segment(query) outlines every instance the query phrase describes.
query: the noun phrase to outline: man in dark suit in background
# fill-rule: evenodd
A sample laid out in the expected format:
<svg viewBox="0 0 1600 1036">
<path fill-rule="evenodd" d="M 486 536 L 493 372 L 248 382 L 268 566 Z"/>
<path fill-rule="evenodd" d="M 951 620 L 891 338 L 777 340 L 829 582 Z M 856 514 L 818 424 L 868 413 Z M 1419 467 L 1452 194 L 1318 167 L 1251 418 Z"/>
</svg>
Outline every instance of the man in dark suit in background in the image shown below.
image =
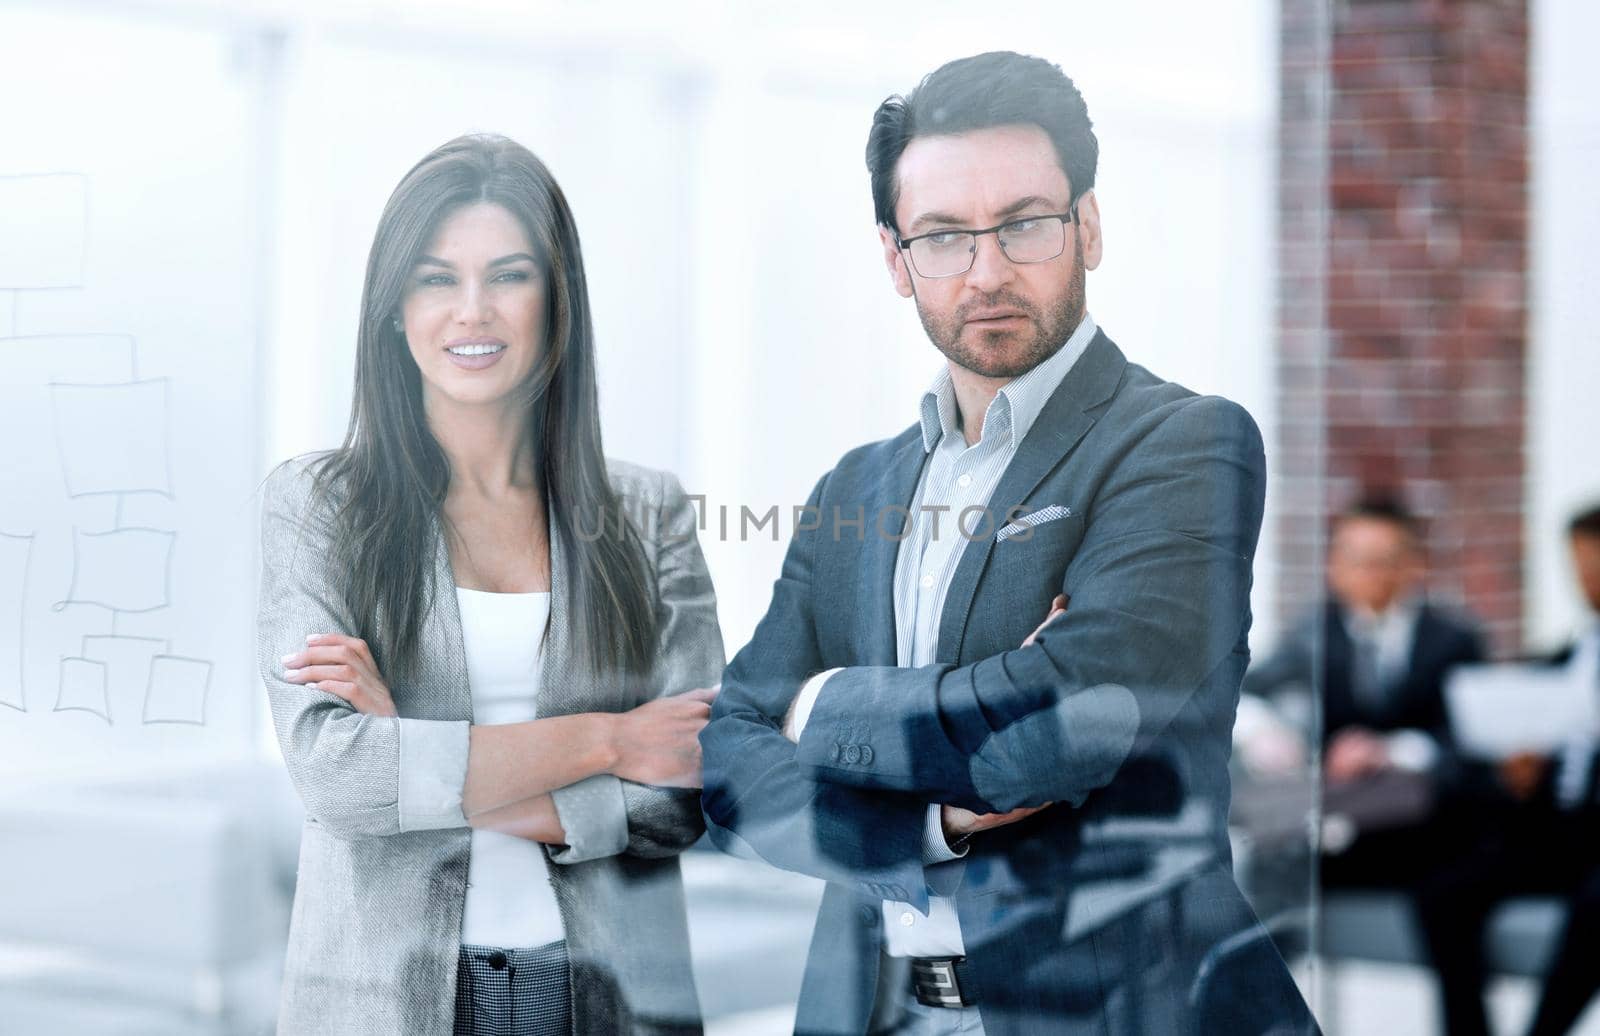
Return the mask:
<svg viewBox="0 0 1600 1036">
<path fill-rule="evenodd" d="M 949 63 L 877 110 L 867 159 L 885 260 L 897 292 L 914 300 L 926 331 L 946 360 L 913 425 L 894 438 L 850 451 L 818 482 L 792 540 L 767 614 L 729 667 L 703 739 L 706 817 L 713 841 L 726 850 L 827 879 L 795 1022 L 798 1033 L 986 1033 L 990 1036 L 1309 1033 L 1316 1028 L 1289 974 L 1233 883 L 1226 826 L 1231 719 L 1248 653 L 1249 591 L 1265 481 L 1261 439 L 1247 412 L 1223 398 L 1198 396 L 1131 363 L 1085 311 L 1085 273 L 1101 260 L 1100 216 L 1092 189 L 1098 148 L 1081 95 L 1057 67 L 1039 59 L 998 52 Z"/>
<path fill-rule="evenodd" d="M 1427 602 L 1422 595 L 1425 550 L 1416 520 L 1396 501 L 1371 497 L 1345 510 L 1332 524 L 1327 562 L 1328 598 L 1283 638 L 1273 654 L 1251 669 L 1244 682 L 1245 693 L 1278 700 L 1316 687 L 1321 693 L 1320 733 L 1329 810 L 1344 804 L 1354 840 L 1332 838 L 1321 867 L 1324 887 L 1403 886 L 1422 879 L 1466 839 L 1456 797 L 1461 781 L 1445 708 L 1444 683 L 1450 669 L 1484 659 L 1482 638 L 1475 626 Z"/>
<path fill-rule="evenodd" d="M 1551 756 L 1515 755 L 1500 764 L 1500 783 L 1506 794 L 1490 815 L 1494 822 L 1475 847 L 1432 876 L 1419 901 L 1425 931 L 1442 984 L 1447 1032 L 1452 1036 L 1483 1036 L 1489 1031 L 1482 998 L 1485 976 L 1483 934 L 1488 917 L 1499 902 L 1519 894 L 1556 894 L 1568 899 L 1568 916 L 1529 1032 L 1531 1036 L 1556 1036 L 1569 1030 L 1600 987 L 1600 764 L 1600 730 L 1574 730 L 1569 741 Z M 1544 662 L 1562 671 L 1584 692 L 1600 697 L 1600 505 L 1577 514 L 1568 525 L 1568 538 L 1575 574 L 1589 613 L 1574 642 Z"/>
</svg>

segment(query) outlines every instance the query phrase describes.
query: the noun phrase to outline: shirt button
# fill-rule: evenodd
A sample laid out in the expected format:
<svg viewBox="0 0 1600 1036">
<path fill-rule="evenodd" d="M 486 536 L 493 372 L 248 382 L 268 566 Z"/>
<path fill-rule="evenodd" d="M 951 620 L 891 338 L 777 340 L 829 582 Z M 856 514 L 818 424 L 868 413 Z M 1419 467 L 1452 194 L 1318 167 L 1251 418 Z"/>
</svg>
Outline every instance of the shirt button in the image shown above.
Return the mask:
<svg viewBox="0 0 1600 1036">
<path fill-rule="evenodd" d="M 495 951 L 488 956 L 487 960 L 490 966 L 496 970 L 502 970 L 507 966 L 508 958 L 503 952 Z"/>
<path fill-rule="evenodd" d="M 957 480 L 957 486 L 961 488 L 967 488 L 972 483 L 972 476 L 969 474 L 962 474 Z"/>
<path fill-rule="evenodd" d="M 932 589 L 935 584 L 935 578 L 931 575 L 925 575 L 920 581 L 920 586 L 924 589 Z"/>
<path fill-rule="evenodd" d="M 914 925 L 915 919 L 914 914 L 910 911 L 903 911 L 899 917 L 899 923 L 904 927 L 910 927 Z"/>
</svg>

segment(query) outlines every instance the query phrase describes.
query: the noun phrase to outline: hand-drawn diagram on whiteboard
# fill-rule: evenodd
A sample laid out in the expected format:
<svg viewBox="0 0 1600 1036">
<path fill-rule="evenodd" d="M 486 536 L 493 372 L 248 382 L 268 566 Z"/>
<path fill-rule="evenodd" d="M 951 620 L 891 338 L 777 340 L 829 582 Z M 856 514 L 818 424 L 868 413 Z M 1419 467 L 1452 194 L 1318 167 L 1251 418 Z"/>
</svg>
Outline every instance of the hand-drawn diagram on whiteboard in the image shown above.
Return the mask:
<svg viewBox="0 0 1600 1036">
<path fill-rule="evenodd" d="M 20 318 L 29 292 L 83 290 L 88 263 L 89 183 L 81 174 L 0 175 L 0 293 L 10 294 L 10 328 L 0 328 L 0 441 L 8 490 L 0 506 L 0 706 L 19 711 L 84 712 L 107 723 L 204 724 L 213 663 L 178 653 L 166 636 L 151 636 L 148 620 L 135 632 L 121 628 L 129 618 L 157 615 L 175 603 L 174 560 L 180 548 L 177 530 L 124 521 L 125 502 L 141 495 L 172 502 L 171 384 L 168 378 L 141 376 L 137 343 L 131 335 L 96 332 L 20 333 Z"/>
<path fill-rule="evenodd" d="M 27 711 L 26 697 L 23 691 L 26 670 L 25 653 L 26 636 L 25 609 L 29 586 L 28 575 L 33 536 L 0 533 L 0 704 L 20 711 Z M 14 638 L 3 634 L 12 630 L 18 631 Z"/>
</svg>

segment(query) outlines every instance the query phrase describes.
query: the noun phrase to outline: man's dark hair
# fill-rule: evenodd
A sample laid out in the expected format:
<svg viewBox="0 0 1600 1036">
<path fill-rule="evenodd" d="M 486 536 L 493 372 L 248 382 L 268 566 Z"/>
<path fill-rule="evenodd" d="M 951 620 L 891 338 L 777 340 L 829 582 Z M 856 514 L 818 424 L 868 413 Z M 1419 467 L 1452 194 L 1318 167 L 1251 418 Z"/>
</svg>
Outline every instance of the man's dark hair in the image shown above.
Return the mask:
<svg viewBox="0 0 1600 1036">
<path fill-rule="evenodd" d="M 1395 496 L 1372 494 L 1360 498 L 1337 515 L 1333 523 L 1335 529 L 1345 521 L 1356 519 L 1363 519 L 1383 522 L 1401 529 L 1416 543 L 1420 545 L 1423 538 L 1420 520 Z"/>
<path fill-rule="evenodd" d="M 1572 517 L 1568 524 L 1568 532 L 1570 537 L 1600 538 L 1600 502 L 1584 509 Z"/>
<path fill-rule="evenodd" d="M 899 193 L 895 170 L 900 156 L 914 137 L 955 134 L 1005 125 L 1030 124 L 1039 126 L 1050 139 L 1071 187 L 1071 204 L 1094 185 L 1099 146 L 1081 93 L 1059 67 L 1043 59 L 999 50 L 952 61 L 925 76 L 909 96 L 891 95 L 876 109 L 866 151 L 877 223 L 899 232 L 894 212 Z"/>
</svg>

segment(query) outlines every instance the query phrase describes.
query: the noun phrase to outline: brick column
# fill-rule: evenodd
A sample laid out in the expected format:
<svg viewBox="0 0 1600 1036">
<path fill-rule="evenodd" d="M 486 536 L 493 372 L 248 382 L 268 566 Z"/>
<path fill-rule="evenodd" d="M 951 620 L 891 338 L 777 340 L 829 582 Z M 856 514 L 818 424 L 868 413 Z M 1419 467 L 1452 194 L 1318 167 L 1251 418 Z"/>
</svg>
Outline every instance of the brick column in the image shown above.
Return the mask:
<svg viewBox="0 0 1600 1036">
<path fill-rule="evenodd" d="M 1427 527 L 1433 597 L 1464 605 L 1487 624 L 1498 652 L 1521 647 L 1522 531 L 1527 283 L 1527 0 L 1283 0 L 1280 139 L 1279 437 L 1274 450 L 1281 570 L 1280 598 L 1286 615 L 1296 613 L 1320 593 L 1322 538 L 1326 517 L 1365 491 L 1393 492 L 1421 516 Z"/>
</svg>

